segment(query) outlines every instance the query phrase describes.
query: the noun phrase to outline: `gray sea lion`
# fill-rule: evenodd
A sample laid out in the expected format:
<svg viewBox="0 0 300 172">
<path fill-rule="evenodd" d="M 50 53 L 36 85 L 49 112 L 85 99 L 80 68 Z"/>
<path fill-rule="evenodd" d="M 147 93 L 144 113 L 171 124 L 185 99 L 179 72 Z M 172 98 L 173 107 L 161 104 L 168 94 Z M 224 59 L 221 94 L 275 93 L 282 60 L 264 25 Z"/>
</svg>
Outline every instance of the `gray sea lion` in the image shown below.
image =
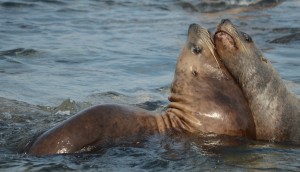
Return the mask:
<svg viewBox="0 0 300 172">
<path fill-rule="evenodd" d="M 137 141 L 153 134 L 165 134 L 169 132 L 190 133 L 208 133 L 223 134 L 233 136 L 243 136 L 251 138 L 255 138 L 255 126 L 247 102 L 238 86 L 224 67 L 219 65 L 218 58 L 215 52 L 211 37 L 207 29 L 205 29 L 193 23 L 189 28 L 187 41 L 178 60 L 173 83 L 171 87 L 171 94 L 169 98 L 170 102 L 166 111 L 161 114 L 157 114 L 139 108 L 120 105 L 101 105 L 95 106 L 81 112 L 39 136 L 29 147 L 27 153 L 38 155 L 65 153 L 70 153 L 78 151 L 87 146 L 100 147 L 108 143 L 117 143 L 121 139 Z"/>
<path fill-rule="evenodd" d="M 214 38 L 217 51 L 220 57 L 227 68 L 240 86 L 249 103 L 253 116 L 256 127 L 256 135 L 257 139 L 276 141 L 290 141 L 296 143 L 300 143 L 300 104 L 298 99 L 291 93 L 287 89 L 283 81 L 273 67 L 270 61 L 265 58 L 261 51 L 257 48 L 249 35 L 240 31 L 227 19 L 224 19 L 218 26 Z"/>
</svg>

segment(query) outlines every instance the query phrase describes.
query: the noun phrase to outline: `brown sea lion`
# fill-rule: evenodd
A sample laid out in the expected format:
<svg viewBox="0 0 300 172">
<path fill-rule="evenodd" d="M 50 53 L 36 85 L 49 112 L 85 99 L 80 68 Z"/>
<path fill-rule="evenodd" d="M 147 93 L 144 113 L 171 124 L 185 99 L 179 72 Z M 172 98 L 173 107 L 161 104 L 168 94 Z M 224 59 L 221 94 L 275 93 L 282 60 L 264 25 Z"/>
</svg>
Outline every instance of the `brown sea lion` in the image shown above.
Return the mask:
<svg viewBox="0 0 300 172">
<path fill-rule="evenodd" d="M 293 94 L 288 91 L 283 81 L 273 67 L 270 61 L 265 58 L 261 51 L 256 46 L 251 37 L 247 34 L 238 30 L 227 18 L 218 25 L 214 38 L 217 51 L 225 65 L 242 89 L 249 103 L 253 116 L 256 127 L 256 135 L 257 139 L 276 141 L 289 141 L 299 143 L 300 141 L 300 102 Z"/>
<path fill-rule="evenodd" d="M 174 79 L 171 89 L 170 102 L 166 111 L 162 114 L 158 114 L 138 108 L 120 105 L 101 105 L 95 106 L 81 112 L 39 136 L 31 145 L 27 151 L 28 153 L 38 155 L 65 153 L 70 153 L 78 151 L 87 146 L 100 147 L 108 143 L 118 143 L 119 140 L 138 140 L 153 134 L 164 134 L 168 132 L 193 133 L 210 133 L 223 134 L 233 136 L 243 136 L 251 138 L 255 138 L 255 126 L 247 102 L 238 86 L 224 67 L 219 65 L 218 58 L 215 52 L 211 37 L 207 29 L 205 29 L 196 24 L 192 24 L 189 28 L 187 41 L 178 60 Z"/>
<path fill-rule="evenodd" d="M 175 74 L 171 89 L 170 101 L 167 112 L 177 117 L 184 117 L 190 121 L 195 126 L 189 130 L 199 131 L 207 133 L 213 133 L 230 135 L 235 136 L 241 136 L 254 137 L 255 128 L 250 110 L 247 102 L 241 90 L 224 66 L 219 63 L 219 58 L 216 52 L 209 32 L 205 29 L 196 24 L 192 24 L 189 28 L 187 43 L 184 46 L 177 62 Z"/>
</svg>

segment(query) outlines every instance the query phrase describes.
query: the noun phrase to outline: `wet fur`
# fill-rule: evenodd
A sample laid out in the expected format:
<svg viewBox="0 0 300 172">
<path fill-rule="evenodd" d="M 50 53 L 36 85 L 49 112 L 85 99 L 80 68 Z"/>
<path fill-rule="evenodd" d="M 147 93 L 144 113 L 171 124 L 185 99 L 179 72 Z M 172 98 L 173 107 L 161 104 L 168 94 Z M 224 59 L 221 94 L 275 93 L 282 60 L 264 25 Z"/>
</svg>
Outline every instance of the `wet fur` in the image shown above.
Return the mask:
<svg viewBox="0 0 300 172">
<path fill-rule="evenodd" d="M 235 136 L 244 136 L 250 138 L 255 138 L 255 127 L 251 113 L 246 100 L 241 90 L 237 84 L 232 78 L 224 66 L 220 65 L 218 57 L 216 53 L 208 30 L 198 25 L 194 24 L 190 26 L 187 41 L 178 60 L 175 73 L 174 80 L 171 87 L 170 102 L 166 111 L 162 114 L 158 114 L 138 108 L 128 106 L 111 104 L 95 106 L 82 111 L 40 135 L 32 142 L 28 146 L 27 153 L 38 155 L 79 152 L 90 146 L 97 149 L 108 143 L 116 144 L 124 138 L 128 140 L 141 140 L 155 134 L 165 135 L 169 133 L 180 133 L 184 134 L 188 133 L 197 135 L 214 133 L 215 134 Z M 193 54 L 193 48 L 198 47 L 199 54 Z"/>
<path fill-rule="evenodd" d="M 300 124 L 300 107 L 299 100 L 292 94 L 288 90 L 280 77 L 270 62 L 265 58 L 260 50 L 256 46 L 254 42 L 247 42 L 240 31 L 228 20 L 219 23 L 218 30 L 215 35 L 215 42 L 217 50 L 225 65 L 241 87 L 249 103 L 254 119 L 256 127 L 256 135 L 258 139 L 274 141 L 290 141 L 296 143 L 300 143 L 300 129 L 298 125 Z M 230 35 L 229 37 L 223 36 L 223 38 L 219 32 L 224 32 Z M 235 46 L 229 45 L 229 38 L 233 39 Z"/>
</svg>

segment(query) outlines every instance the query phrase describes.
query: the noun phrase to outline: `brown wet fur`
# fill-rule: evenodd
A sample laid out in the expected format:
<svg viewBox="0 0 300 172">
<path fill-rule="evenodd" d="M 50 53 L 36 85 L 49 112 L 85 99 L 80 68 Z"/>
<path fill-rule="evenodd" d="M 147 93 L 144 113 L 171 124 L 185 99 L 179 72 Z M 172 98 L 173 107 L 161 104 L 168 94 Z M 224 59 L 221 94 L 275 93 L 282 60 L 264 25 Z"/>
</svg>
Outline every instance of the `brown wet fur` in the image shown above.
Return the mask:
<svg viewBox="0 0 300 172">
<path fill-rule="evenodd" d="M 189 29 L 187 42 L 183 48 L 177 63 L 174 79 L 171 87 L 170 102 L 166 111 L 162 114 L 158 114 L 138 108 L 121 105 L 100 105 L 92 107 L 81 112 L 44 133 L 34 140 L 26 151 L 28 154 L 40 155 L 77 152 L 86 147 L 100 147 L 108 143 L 116 143 L 123 139 L 134 142 L 142 139 L 154 134 L 178 133 L 204 134 L 211 133 L 234 136 L 242 136 L 250 138 L 255 138 L 255 127 L 249 107 L 240 89 L 226 69 L 220 62 L 215 50 L 208 30 L 203 28 L 196 24 L 192 24 Z"/>
<path fill-rule="evenodd" d="M 300 143 L 300 104 L 296 96 L 289 92 L 284 83 L 272 65 L 271 62 L 266 59 L 258 47 L 257 48 L 251 37 L 247 34 L 240 31 L 232 24 L 230 20 L 226 19 L 221 21 L 217 28 L 214 38 L 215 45 L 218 53 L 227 68 L 240 86 L 249 103 L 253 116 L 256 127 L 256 137 L 261 140 L 280 141 L 286 141 L 296 143 Z"/>
<path fill-rule="evenodd" d="M 166 125 L 161 123 L 163 122 L 161 116 L 157 116 L 151 112 L 138 108 L 113 104 L 105 104 L 92 107 L 81 112 L 44 133 L 33 142 L 31 146 L 27 151 L 28 153 L 38 155 L 68 153 L 73 153 L 87 146 L 95 146 L 109 144 L 115 144 L 118 140 L 126 138 L 129 141 L 141 140 L 142 137 L 152 134 L 162 132 L 164 132 L 159 130 Z"/>
</svg>

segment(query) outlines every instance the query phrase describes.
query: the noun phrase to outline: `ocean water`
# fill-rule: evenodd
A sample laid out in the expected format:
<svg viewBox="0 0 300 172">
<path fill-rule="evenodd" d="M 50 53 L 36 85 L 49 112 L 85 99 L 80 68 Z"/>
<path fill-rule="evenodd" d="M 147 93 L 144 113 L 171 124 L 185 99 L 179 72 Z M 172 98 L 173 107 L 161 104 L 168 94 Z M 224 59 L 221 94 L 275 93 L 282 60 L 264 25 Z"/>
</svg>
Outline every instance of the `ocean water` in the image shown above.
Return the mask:
<svg viewBox="0 0 300 172">
<path fill-rule="evenodd" d="M 289 89 L 299 97 L 300 89 L 300 1 L 296 0 L 283 1 L 279 0 L 232 0 L 228 1 L 216 0 L 212 1 L 198 0 L 160 0 L 105 0 L 68 1 L 64 0 L 0 0 L 0 145 L 0 171 L 147 171 L 261 171 L 300 171 L 300 146 L 214 136 L 200 137 L 193 136 L 164 139 L 157 136 L 140 145 L 108 148 L 92 154 L 76 154 L 39 157 L 24 154 L 19 152 L 30 137 L 52 126 L 91 105 L 105 103 L 119 103 L 142 107 L 154 111 L 160 111 L 166 107 L 169 88 L 173 78 L 177 58 L 186 39 L 189 24 L 197 23 L 213 31 L 222 18 L 228 18 L 242 30 L 250 34 L 254 40 L 281 75 Z"/>
</svg>

